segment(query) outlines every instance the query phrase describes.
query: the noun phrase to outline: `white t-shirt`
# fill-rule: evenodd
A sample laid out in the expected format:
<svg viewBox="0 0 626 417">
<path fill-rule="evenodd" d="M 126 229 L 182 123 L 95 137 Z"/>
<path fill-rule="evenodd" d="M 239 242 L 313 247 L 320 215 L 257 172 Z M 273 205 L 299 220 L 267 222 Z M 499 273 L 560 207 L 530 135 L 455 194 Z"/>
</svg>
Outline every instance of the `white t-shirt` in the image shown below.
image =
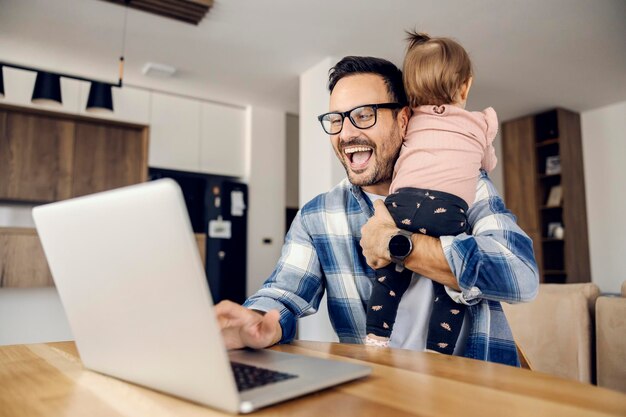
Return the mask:
<svg viewBox="0 0 626 417">
<path fill-rule="evenodd" d="M 390 346 L 396 348 L 401 348 L 419 351 L 424 351 L 426 347 L 429 320 L 432 312 L 433 300 L 433 294 L 432 281 L 429 279 L 417 274 L 413 274 L 410 285 L 400 301 L 395 323 L 390 341 Z M 468 321 L 468 312 L 466 310 L 460 334 L 453 354 L 459 356 L 463 355 L 466 342 L 469 331 Z M 367 196 L 372 202 L 379 199 L 385 200 L 384 196 L 377 195 L 365 192 Z"/>
</svg>

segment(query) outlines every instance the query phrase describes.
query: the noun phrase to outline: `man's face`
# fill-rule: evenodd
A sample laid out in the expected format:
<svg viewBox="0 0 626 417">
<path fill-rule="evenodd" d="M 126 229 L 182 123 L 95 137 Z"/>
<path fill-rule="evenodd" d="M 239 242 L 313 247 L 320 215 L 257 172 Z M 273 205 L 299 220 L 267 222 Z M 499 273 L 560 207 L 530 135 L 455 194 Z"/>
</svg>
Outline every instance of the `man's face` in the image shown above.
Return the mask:
<svg viewBox="0 0 626 417">
<path fill-rule="evenodd" d="M 343 128 L 339 134 L 331 135 L 331 140 L 335 153 L 344 167 L 351 183 L 358 186 L 364 187 L 389 183 L 392 178 L 394 165 L 400 151 L 408 117 L 405 109 L 394 118 L 394 111 L 390 109 L 378 109 L 376 125 L 366 129 L 357 129 L 346 116 L 343 122 Z M 372 74 L 357 74 L 342 78 L 335 86 L 330 97 L 330 111 L 345 112 L 361 105 L 393 102 L 382 77 Z"/>
</svg>

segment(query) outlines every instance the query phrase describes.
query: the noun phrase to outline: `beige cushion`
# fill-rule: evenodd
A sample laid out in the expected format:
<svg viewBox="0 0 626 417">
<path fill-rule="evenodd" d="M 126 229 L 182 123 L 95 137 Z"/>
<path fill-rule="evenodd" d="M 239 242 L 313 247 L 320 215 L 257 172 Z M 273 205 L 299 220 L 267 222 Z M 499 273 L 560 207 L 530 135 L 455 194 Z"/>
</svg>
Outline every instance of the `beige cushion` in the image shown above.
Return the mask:
<svg viewBox="0 0 626 417">
<path fill-rule="evenodd" d="M 596 329 L 597 351 L 597 377 L 598 385 L 604 387 L 622 391 L 626 394 L 626 298 L 620 297 L 599 297 L 596 306 Z"/>
<path fill-rule="evenodd" d="M 541 284 L 538 296 L 533 302 L 511 305 L 503 303 L 503 307 L 516 341 L 527 356 L 533 370 L 589 383 L 592 379 L 593 318 L 591 312 L 600 290 L 595 284 Z"/>
<path fill-rule="evenodd" d="M 588 310 L 592 318 L 595 314 L 595 304 L 600 292 L 599 288 L 596 284 L 590 283 L 581 283 L 577 284 L 540 284 L 540 291 L 544 293 L 557 294 L 575 293 L 583 295 L 587 301 L 588 306 Z"/>
</svg>

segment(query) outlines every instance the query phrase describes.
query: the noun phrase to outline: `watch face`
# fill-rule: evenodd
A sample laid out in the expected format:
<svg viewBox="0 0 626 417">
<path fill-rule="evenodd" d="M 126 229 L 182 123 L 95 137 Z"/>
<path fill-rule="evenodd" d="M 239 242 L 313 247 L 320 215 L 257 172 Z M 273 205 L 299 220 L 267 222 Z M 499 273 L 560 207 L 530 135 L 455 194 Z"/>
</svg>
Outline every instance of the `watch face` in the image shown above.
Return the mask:
<svg viewBox="0 0 626 417">
<path fill-rule="evenodd" d="M 411 245 L 410 238 L 404 235 L 399 234 L 392 237 L 389 243 L 389 252 L 392 257 L 401 258 L 406 257 L 409 253 L 411 249 Z"/>
</svg>

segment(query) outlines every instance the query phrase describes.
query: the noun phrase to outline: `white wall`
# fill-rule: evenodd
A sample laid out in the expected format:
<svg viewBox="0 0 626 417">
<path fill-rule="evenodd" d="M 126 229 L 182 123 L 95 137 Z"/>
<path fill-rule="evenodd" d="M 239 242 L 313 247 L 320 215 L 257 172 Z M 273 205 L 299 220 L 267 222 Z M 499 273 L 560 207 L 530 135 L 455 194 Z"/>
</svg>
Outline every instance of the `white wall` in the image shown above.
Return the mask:
<svg viewBox="0 0 626 417">
<path fill-rule="evenodd" d="M 624 208 L 626 208 L 626 100 L 612 105 L 583 112 L 581 116 L 586 195 L 592 278 L 593 282 L 597 284 L 603 292 L 619 292 L 621 284 L 626 278 L 624 259 L 626 255 L 626 221 L 624 221 Z"/>
<path fill-rule="evenodd" d="M 317 119 L 318 115 L 328 111 L 329 95 L 327 88 L 328 71 L 339 59 L 328 57 L 302 74 L 300 78 L 300 183 L 299 190 L 301 207 L 317 195 L 328 191 L 345 176 L 345 172 L 333 151 L 328 135 L 324 133 Z M 298 325 L 298 338 L 306 340 L 331 341 L 338 340 L 328 318 L 327 300 L 325 295 L 321 302 L 319 310 L 316 314 L 299 320 Z"/>
<path fill-rule="evenodd" d="M 12 344 L 35 343 L 69 340 L 73 339 L 66 317 L 55 288 L 0 288 L 0 345 Z"/>
<path fill-rule="evenodd" d="M 285 127 L 286 121 L 284 112 L 258 107 L 250 107 L 248 111 L 248 168 L 249 200 L 248 223 L 248 264 L 247 295 L 253 294 L 271 274 L 279 258 L 285 235 L 285 149 L 286 140 Z M 270 244 L 262 243 L 265 238 L 272 239 Z"/>
<path fill-rule="evenodd" d="M 27 204 L 5 203 L 0 203 L 0 227 L 34 228 L 35 226 L 32 216 L 32 209 L 35 205 Z"/>
<path fill-rule="evenodd" d="M 502 197 L 504 198 L 504 193 L 503 170 L 502 151 L 501 132 L 499 131 L 493 143 L 498 161 L 498 163 L 493 171 L 488 175 L 496 187 Z"/>
<path fill-rule="evenodd" d="M 327 87 L 328 77 L 328 70 L 339 60 L 329 56 L 305 72 L 300 75 L 300 178 L 299 189 L 301 206 L 319 194 L 327 191 L 345 177 L 345 172 L 333 151 L 328 135 L 323 131 L 317 119 L 318 115 L 328 111 L 329 95 Z"/>
</svg>

